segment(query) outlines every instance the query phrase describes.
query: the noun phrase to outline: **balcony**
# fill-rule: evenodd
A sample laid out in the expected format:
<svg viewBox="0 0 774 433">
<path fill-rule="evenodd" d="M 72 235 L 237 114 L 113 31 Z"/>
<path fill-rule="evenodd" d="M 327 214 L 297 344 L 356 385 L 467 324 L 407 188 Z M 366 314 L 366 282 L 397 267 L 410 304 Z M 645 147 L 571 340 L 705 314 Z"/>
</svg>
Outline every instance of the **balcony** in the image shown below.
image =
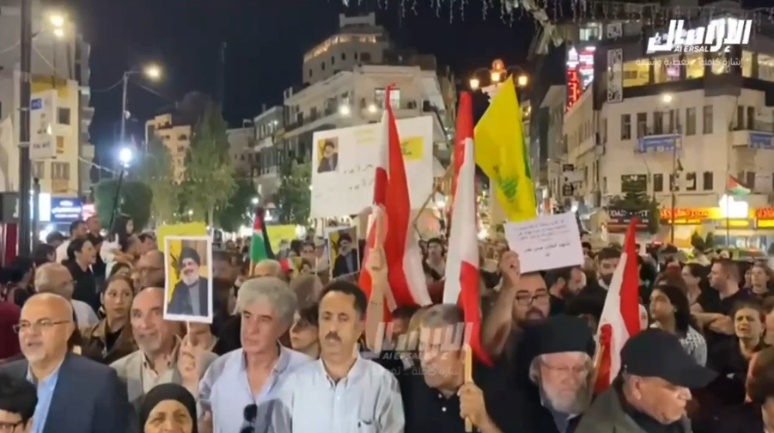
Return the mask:
<svg viewBox="0 0 774 433">
<path fill-rule="evenodd" d="M 745 147 L 753 149 L 774 150 L 774 124 L 755 120 L 744 125 L 734 127 L 731 132 L 732 138 L 731 142 L 734 147 Z"/>
</svg>

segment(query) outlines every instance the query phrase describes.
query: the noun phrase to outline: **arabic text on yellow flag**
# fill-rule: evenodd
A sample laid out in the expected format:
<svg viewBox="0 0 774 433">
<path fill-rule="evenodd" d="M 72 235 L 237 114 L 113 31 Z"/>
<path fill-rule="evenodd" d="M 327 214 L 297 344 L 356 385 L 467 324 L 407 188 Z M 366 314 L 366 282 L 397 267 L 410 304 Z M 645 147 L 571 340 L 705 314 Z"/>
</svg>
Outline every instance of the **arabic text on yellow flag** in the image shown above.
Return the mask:
<svg viewBox="0 0 774 433">
<path fill-rule="evenodd" d="M 528 150 L 524 138 L 520 108 L 513 79 L 509 78 L 498 91 L 487 110 L 476 125 L 474 138 L 475 158 L 476 163 L 496 186 L 495 191 L 497 199 L 506 213 L 510 221 L 518 222 L 535 218 L 537 213 L 534 185 L 530 171 Z"/>
</svg>

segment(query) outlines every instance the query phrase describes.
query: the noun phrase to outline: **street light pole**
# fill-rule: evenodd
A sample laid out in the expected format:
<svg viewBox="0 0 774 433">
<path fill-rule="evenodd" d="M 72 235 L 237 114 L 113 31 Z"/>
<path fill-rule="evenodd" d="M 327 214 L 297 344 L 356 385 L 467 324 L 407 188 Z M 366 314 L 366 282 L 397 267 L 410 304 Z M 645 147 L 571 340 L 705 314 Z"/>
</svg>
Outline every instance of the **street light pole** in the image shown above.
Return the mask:
<svg viewBox="0 0 774 433">
<path fill-rule="evenodd" d="M 128 82 L 130 73 L 128 72 L 124 72 L 122 80 L 122 106 L 120 123 L 119 146 L 125 146 L 126 121 L 127 103 Z"/>
<path fill-rule="evenodd" d="M 30 119 L 31 77 L 32 25 L 31 0 L 21 0 L 21 52 L 19 93 L 20 97 L 19 130 L 19 164 L 20 170 L 18 215 L 19 219 L 18 230 L 18 255 L 26 255 L 30 253 L 32 236 L 30 195 L 32 176 L 30 153 Z"/>
</svg>

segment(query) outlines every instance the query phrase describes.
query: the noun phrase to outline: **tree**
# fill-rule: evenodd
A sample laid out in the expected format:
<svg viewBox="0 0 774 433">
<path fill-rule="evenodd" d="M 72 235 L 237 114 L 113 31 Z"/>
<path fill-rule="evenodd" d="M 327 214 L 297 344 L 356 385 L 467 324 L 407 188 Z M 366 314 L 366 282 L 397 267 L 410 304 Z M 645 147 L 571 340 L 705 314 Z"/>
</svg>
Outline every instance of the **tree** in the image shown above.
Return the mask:
<svg viewBox="0 0 774 433">
<path fill-rule="evenodd" d="M 173 162 L 169 150 L 158 137 L 153 137 L 148 144 L 148 152 L 139 160 L 137 177 L 148 185 L 153 192 L 153 199 L 151 205 L 152 216 L 156 226 L 166 223 L 173 223 L 177 221 L 177 216 L 180 212 L 180 187 L 174 176 Z"/>
<path fill-rule="evenodd" d="M 183 183 L 184 199 L 184 204 L 187 210 L 192 211 L 192 220 L 204 220 L 206 216 L 211 223 L 214 211 L 219 206 L 225 205 L 234 191 L 235 186 L 234 171 L 228 151 L 229 147 L 227 136 L 227 125 L 216 105 L 208 106 L 194 129 L 186 158 L 186 166 Z"/>
<path fill-rule="evenodd" d="M 259 196 L 254 184 L 250 179 L 243 175 L 238 175 L 236 182 L 235 191 L 227 202 L 216 209 L 215 214 L 215 221 L 222 230 L 229 232 L 237 232 L 242 225 L 249 225 L 253 218 L 254 205 L 253 200 Z"/>
<path fill-rule="evenodd" d="M 147 225 L 150 218 L 150 205 L 153 199 L 153 193 L 150 187 L 145 183 L 140 181 L 124 179 L 121 183 L 120 192 L 118 199 L 116 215 L 125 214 L 132 218 L 136 233 L 140 231 Z M 116 197 L 116 191 L 118 187 L 118 179 L 109 179 L 99 182 L 94 189 L 95 205 L 96 211 L 98 216 L 105 226 L 109 225 Z"/>
<path fill-rule="evenodd" d="M 645 191 L 630 189 L 625 192 L 623 196 L 619 196 L 615 197 L 610 200 L 610 207 L 626 210 L 632 212 L 649 211 L 649 216 L 648 230 L 652 235 L 658 232 L 660 224 L 660 207 L 658 202 L 654 199 L 649 197 Z"/>
<path fill-rule="evenodd" d="M 311 179 L 311 162 L 300 163 L 290 158 L 280 166 L 280 174 L 281 176 L 280 185 L 274 197 L 274 203 L 277 208 L 278 220 L 284 224 L 288 224 L 306 225 L 309 219 L 311 195 L 310 191 Z"/>
</svg>

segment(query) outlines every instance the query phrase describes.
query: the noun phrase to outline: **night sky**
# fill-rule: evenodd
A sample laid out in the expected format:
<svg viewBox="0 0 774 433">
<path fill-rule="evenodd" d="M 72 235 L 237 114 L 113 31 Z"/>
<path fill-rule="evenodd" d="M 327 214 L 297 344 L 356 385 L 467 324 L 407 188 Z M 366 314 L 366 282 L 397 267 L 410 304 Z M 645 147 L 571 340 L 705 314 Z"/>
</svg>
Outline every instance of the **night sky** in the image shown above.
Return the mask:
<svg viewBox="0 0 774 433">
<path fill-rule="evenodd" d="M 301 66 L 303 53 L 337 30 L 339 12 L 369 11 L 365 3 L 345 9 L 338 0 L 85 0 L 78 9 L 78 18 L 91 45 L 91 75 L 92 101 L 96 111 L 91 131 L 100 163 L 107 163 L 114 152 L 120 112 L 121 86 L 116 85 L 124 71 L 154 61 L 164 67 L 165 79 L 158 83 L 149 83 L 136 76 L 129 90 L 129 109 L 139 122 L 130 127 L 133 133 L 140 134 L 145 120 L 189 91 L 217 94 L 220 45 L 227 43 L 225 68 L 224 115 L 233 126 L 260 113 L 262 104 L 270 106 L 282 103 L 282 90 L 301 83 Z M 439 18 L 426 0 L 417 0 L 417 15 L 410 11 L 401 17 L 398 1 L 393 0 L 387 9 L 379 9 L 373 4 L 369 9 L 377 11 L 377 22 L 385 26 L 393 39 L 401 47 L 414 47 L 421 53 L 435 54 L 439 65 L 449 65 L 463 82 L 475 68 L 488 66 L 494 58 L 502 58 L 509 64 L 525 66 L 527 49 L 535 32 L 532 18 L 524 17 L 510 25 L 502 21 L 499 11 L 492 11 L 486 20 L 482 19 L 481 2 L 475 1 L 466 7 L 464 20 L 460 19 L 459 1 L 455 7 L 453 24 L 449 22 L 449 9 L 444 9 Z"/>
</svg>

